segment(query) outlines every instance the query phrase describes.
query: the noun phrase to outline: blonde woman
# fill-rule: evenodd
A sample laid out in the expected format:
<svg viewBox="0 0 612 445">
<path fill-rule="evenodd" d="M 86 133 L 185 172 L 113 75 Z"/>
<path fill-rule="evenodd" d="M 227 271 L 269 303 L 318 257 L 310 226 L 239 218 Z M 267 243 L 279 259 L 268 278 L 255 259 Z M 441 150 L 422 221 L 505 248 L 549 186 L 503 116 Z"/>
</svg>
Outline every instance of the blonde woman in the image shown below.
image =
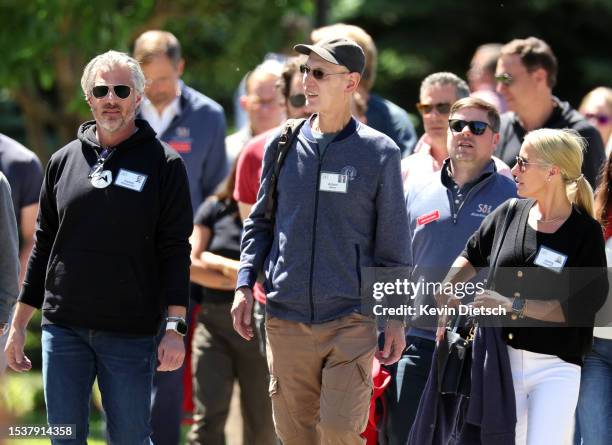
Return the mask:
<svg viewBox="0 0 612 445">
<path fill-rule="evenodd" d="M 492 281 L 495 288 L 475 297 L 474 306 L 481 308 L 505 307 L 507 315 L 501 332 L 507 347 L 516 401 L 516 444 L 540 445 L 545 443 L 562 444 L 571 442 L 574 415 L 578 398 L 583 357 L 591 348 L 593 340 L 592 331 L 595 314 L 605 300 L 608 288 L 604 242 L 600 226 L 594 218 L 592 189 L 581 173 L 584 142 L 575 132 L 568 130 L 539 129 L 526 135 L 513 170 L 520 198 L 511 217 L 507 232 L 500 245 Z M 456 260 L 447 280 L 454 283 L 468 280 L 476 274 L 477 269 L 489 266 L 496 233 L 500 231 L 509 207 L 507 202 L 484 220 L 480 228 L 469 240 L 463 253 Z M 580 275 L 575 275 L 576 268 L 580 268 Z M 442 338 L 442 329 L 437 337 Z"/>
</svg>

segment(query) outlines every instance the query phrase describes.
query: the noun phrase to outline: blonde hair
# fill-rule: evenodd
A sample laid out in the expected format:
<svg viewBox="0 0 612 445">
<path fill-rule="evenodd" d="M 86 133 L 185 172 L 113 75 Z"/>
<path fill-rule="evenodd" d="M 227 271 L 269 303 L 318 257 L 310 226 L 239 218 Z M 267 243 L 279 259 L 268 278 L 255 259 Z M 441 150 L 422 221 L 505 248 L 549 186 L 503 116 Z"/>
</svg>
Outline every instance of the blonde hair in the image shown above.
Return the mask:
<svg viewBox="0 0 612 445">
<path fill-rule="evenodd" d="M 575 130 L 567 129 L 545 129 L 533 130 L 525 136 L 524 143 L 532 147 L 542 161 L 556 166 L 560 169 L 561 177 L 565 184 L 567 199 L 590 216 L 595 218 L 593 190 L 581 171 L 586 141 Z"/>
</svg>

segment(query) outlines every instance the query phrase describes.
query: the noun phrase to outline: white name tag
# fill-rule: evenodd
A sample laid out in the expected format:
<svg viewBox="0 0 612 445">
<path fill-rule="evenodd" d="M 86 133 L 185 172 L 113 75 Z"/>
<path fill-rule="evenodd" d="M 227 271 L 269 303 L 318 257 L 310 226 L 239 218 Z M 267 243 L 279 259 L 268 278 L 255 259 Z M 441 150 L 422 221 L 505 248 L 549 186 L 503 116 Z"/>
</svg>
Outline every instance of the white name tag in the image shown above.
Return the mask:
<svg viewBox="0 0 612 445">
<path fill-rule="evenodd" d="M 132 190 L 140 192 L 145 184 L 147 177 L 147 175 L 142 174 L 123 169 L 120 169 L 117 177 L 114 184 Z"/>
<path fill-rule="evenodd" d="M 348 189 L 348 175 L 333 173 L 325 172 L 321 172 L 320 181 L 320 191 L 332 192 L 341 193 L 347 193 Z"/>
<path fill-rule="evenodd" d="M 560 274 L 567 260 L 567 255 L 562 254 L 544 246 L 541 246 L 535 259 L 534 264 L 545 268 Z"/>
</svg>

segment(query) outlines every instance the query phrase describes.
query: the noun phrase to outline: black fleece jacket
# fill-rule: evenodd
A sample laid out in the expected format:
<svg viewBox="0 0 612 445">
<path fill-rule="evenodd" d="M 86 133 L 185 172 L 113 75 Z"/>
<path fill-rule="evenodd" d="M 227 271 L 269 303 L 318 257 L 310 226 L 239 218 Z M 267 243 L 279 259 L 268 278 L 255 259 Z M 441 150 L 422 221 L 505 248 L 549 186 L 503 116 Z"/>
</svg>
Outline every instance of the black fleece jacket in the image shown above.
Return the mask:
<svg viewBox="0 0 612 445">
<path fill-rule="evenodd" d="M 192 211 L 185 167 L 179 155 L 158 139 L 146 120 L 135 120 L 138 130 L 129 138 L 113 148 L 113 153 L 104 164 L 104 170 L 111 170 L 113 181 L 107 188 L 93 188 L 88 175 L 101 149 L 95 136 L 95 121 L 86 122 L 79 129 L 78 138 L 55 153 L 47 165 L 40 198 L 40 209 L 36 231 L 36 242 L 30 258 L 24 284 L 19 301 L 43 310 L 43 322 L 137 335 L 156 335 L 163 309 L 169 305 L 187 306 L 188 300 L 190 246 L 188 241 L 192 228 Z M 116 181 L 122 169 L 147 177 L 140 191 L 120 186 Z"/>
</svg>

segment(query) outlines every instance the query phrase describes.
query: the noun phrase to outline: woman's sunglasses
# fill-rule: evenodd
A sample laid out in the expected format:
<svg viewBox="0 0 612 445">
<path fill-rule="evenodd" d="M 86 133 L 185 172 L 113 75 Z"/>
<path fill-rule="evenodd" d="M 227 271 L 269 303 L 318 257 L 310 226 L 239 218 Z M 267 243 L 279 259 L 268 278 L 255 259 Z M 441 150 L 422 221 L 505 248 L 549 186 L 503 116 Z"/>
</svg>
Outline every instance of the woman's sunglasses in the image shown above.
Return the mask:
<svg viewBox="0 0 612 445">
<path fill-rule="evenodd" d="M 585 113 L 585 118 L 590 121 L 595 121 L 600 125 L 605 125 L 609 123 L 611 119 L 611 117 L 604 114 Z"/>
<path fill-rule="evenodd" d="M 301 64 L 300 67 L 300 72 L 303 74 L 312 74 L 313 77 L 317 80 L 321 80 L 328 76 L 346 74 L 350 73 L 347 71 L 339 73 L 326 73 L 323 71 L 317 68 L 312 68 L 305 64 Z"/>
<path fill-rule="evenodd" d="M 305 94 L 301 94 L 291 95 L 288 98 L 289 102 L 293 107 L 298 108 L 305 106 L 306 102 L 306 98 Z"/>
<path fill-rule="evenodd" d="M 550 164 L 544 163 L 530 162 L 520 156 L 516 156 L 515 161 L 516 159 L 516 164 L 518 165 L 521 172 L 525 172 L 526 168 L 530 165 L 546 166 L 550 166 Z"/>
<path fill-rule="evenodd" d="M 126 85 L 99 85 L 92 88 L 92 94 L 95 98 L 100 99 L 106 97 L 108 94 L 111 87 L 115 96 L 121 99 L 125 99 L 129 97 L 131 93 L 131 87 Z"/>
<path fill-rule="evenodd" d="M 491 127 L 488 123 L 481 121 L 469 121 L 457 119 L 449 119 L 449 127 L 452 131 L 457 133 L 462 132 L 465 127 L 468 126 L 471 133 L 475 135 L 481 135 L 485 133 L 487 127 Z"/>
</svg>

